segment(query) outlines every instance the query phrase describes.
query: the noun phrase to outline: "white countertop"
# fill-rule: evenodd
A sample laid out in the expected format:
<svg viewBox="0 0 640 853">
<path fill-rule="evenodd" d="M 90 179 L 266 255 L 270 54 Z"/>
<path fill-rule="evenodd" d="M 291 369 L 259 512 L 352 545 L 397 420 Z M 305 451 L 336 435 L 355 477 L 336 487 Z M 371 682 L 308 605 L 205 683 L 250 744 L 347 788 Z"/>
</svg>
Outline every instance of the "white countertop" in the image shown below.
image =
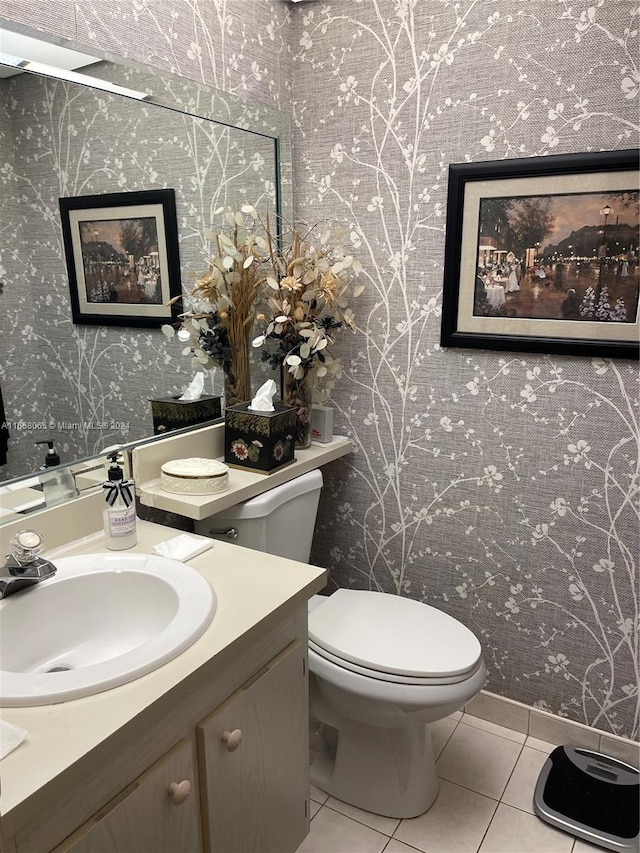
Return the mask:
<svg viewBox="0 0 640 853">
<path fill-rule="evenodd" d="M 0 709 L 1 719 L 27 730 L 28 736 L 18 748 L 0 761 L 1 780 L 0 809 L 3 825 L 9 832 L 16 827 L 30 796 L 48 784 L 146 708 L 164 696 L 179 683 L 222 652 L 241 651 L 252 642 L 245 636 L 261 622 L 284 618 L 325 586 L 325 573 L 323 569 L 216 541 L 213 547 L 188 562 L 210 582 L 217 596 L 217 610 L 211 626 L 193 645 L 174 660 L 133 682 L 100 694 L 59 704 L 37 707 Z M 138 520 L 138 545 L 126 552 L 152 553 L 152 545 L 181 533 L 174 529 Z M 106 551 L 103 533 L 98 533 L 47 554 L 51 558 Z M 34 626 L 34 630 L 47 630 L 46 626 Z"/>
</svg>

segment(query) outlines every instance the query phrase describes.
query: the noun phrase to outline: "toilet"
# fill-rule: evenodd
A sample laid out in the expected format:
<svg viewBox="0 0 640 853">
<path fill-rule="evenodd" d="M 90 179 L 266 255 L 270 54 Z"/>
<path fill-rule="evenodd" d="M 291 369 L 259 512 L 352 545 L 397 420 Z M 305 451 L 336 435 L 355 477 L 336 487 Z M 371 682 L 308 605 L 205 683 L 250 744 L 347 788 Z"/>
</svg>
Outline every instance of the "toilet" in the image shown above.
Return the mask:
<svg viewBox="0 0 640 853">
<path fill-rule="evenodd" d="M 438 782 L 428 726 L 467 704 L 484 686 L 486 674 L 480 643 L 471 631 L 455 619 L 433 607 L 414 600 L 382 592 L 338 588 L 331 596 L 314 596 L 309 603 L 309 634 L 311 783 L 336 798 L 372 813 L 397 818 L 410 818 L 426 812 L 438 794 Z M 322 481 L 321 471 L 315 470 L 196 524 L 196 532 L 210 536 L 232 527 L 237 533 L 237 544 L 308 563 Z"/>
</svg>

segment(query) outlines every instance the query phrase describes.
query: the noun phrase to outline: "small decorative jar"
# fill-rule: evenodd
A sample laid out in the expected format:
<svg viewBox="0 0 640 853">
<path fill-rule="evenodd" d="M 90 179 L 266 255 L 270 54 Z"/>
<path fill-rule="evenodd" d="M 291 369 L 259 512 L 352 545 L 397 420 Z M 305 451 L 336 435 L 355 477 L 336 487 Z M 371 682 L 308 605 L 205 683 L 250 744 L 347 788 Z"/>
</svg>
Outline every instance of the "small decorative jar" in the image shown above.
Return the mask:
<svg viewBox="0 0 640 853">
<path fill-rule="evenodd" d="M 161 465 L 161 486 L 163 490 L 177 494 L 205 495 L 222 493 L 229 488 L 229 474 L 227 465 L 214 459 L 193 457 L 185 459 L 172 460 Z"/>
</svg>

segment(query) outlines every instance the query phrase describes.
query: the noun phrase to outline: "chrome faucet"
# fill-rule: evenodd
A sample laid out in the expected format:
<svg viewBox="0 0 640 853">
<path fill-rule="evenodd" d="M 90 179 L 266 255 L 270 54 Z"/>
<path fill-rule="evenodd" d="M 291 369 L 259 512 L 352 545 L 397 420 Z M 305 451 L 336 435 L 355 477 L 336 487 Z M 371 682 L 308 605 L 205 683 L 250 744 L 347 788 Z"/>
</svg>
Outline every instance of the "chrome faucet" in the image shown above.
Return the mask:
<svg viewBox="0 0 640 853">
<path fill-rule="evenodd" d="M 6 556 L 4 565 L 0 569 L 0 600 L 27 586 L 31 586 L 55 575 L 57 568 L 48 560 L 38 556 L 44 548 L 43 536 L 34 530 L 20 530 L 11 541 L 11 554 Z"/>
</svg>

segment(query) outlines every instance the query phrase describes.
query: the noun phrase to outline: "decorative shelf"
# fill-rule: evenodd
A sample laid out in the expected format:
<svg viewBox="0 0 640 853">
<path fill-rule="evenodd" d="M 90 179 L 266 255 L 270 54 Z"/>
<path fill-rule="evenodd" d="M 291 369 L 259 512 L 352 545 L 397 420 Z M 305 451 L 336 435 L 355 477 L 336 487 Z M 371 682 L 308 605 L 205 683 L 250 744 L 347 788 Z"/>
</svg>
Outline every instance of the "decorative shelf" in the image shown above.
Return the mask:
<svg viewBox="0 0 640 853">
<path fill-rule="evenodd" d="M 354 448 L 353 442 L 347 437 L 335 437 L 330 443 L 312 443 L 308 449 L 296 450 L 294 462 L 268 475 L 247 470 L 229 469 L 229 490 L 217 495 L 180 495 L 165 491 L 160 487 L 159 468 L 166 458 L 157 464 L 158 477 L 142 483 L 139 487 L 138 501 L 144 505 L 197 520 L 201 520 L 236 505 L 321 466 L 352 452 Z M 195 454 L 185 450 L 180 454 L 174 453 L 173 458 L 184 458 Z M 211 456 L 224 462 L 222 455 Z"/>
</svg>

